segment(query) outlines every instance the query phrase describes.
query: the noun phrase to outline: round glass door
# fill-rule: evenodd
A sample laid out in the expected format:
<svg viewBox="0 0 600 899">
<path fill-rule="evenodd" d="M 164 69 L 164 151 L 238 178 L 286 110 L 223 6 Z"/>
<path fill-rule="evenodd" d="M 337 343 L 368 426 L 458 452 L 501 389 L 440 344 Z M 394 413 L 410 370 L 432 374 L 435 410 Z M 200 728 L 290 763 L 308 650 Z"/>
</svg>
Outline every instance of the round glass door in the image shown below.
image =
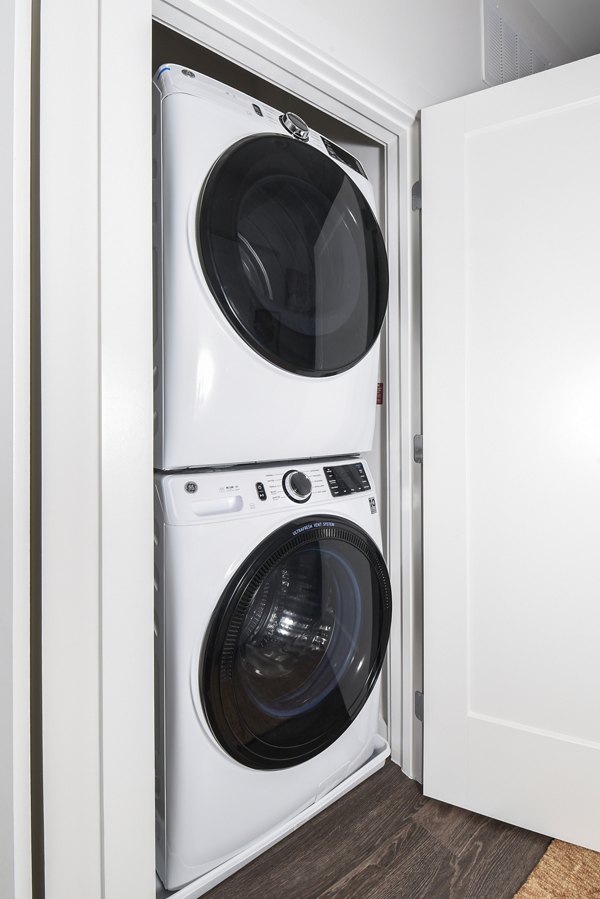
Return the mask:
<svg viewBox="0 0 600 899">
<path fill-rule="evenodd" d="M 387 306 L 388 284 L 387 259 L 382 234 L 367 200 L 351 178 L 328 155 L 311 146 L 284 136 L 262 135 L 243 140 L 228 150 L 215 164 L 202 191 L 198 212 L 198 249 L 205 277 L 222 311 L 237 333 L 258 353 L 280 368 L 306 376 L 329 376 L 353 367 L 370 349 L 379 335 Z"/>
<path fill-rule="evenodd" d="M 205 712 L 216 739 L 232 757 L 250 767 L 261 769 L 285 768 L 306 761 L 332 744 L 356 718 L 376 683 L 387 646 L 391 617 L 391 591 L 386 567 L 378 548 L 364 531 L 345 519 L 331 518 L 327 522 L 309 516 L 278 529 L 257 548 L 236 573 L 218 603 L 207 634 L 199 674 L 200 689 Z"/>
</svg>

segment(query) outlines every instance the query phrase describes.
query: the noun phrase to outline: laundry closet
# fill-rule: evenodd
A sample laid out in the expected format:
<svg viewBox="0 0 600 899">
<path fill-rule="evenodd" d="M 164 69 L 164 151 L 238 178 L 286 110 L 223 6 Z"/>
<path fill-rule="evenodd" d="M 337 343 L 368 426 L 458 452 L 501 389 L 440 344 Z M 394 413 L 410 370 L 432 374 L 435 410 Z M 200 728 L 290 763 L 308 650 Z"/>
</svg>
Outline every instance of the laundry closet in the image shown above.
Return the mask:
<svg viewBox="0 0 600 899">
<path fill-rule="evenodd" d="M 382 694 L 382 673 L 392 621 L 392 591 L 382 544 L 388 437 L 382 412 L 388 342 L 380 337 L 388 305 L 389 265 L 380 224 L 384 203 L 382 147 L 341 123 L 292 97 L 159 25 L 154 27 L 153 170 L 154 177 L 156 562 L 155 567 L 157 854 L 159 895 L 199 896 L 381 767 L 390 753 Z M 357 150 L 372 167 L 372 182 Z M 191 664 L 193 701 L 188 702 Z"/>
<path fill-rule="evenodd" d="M 10 546 L 26 546 L 32 532 L 32 668 L 28 619 L 14 598 L 8 684 L 12 684 L 10 775 L 15 880 L 30 880 L 29 845 L 33 844 L 33 883 L 49 897 L 155 897 L 155 746 L 155 638 L 163 625 L 150 600 L 162 580 L 160 527 L 194 533 L 173 518 L 251 502 L 259 509 L 270 489 L 297 505 L 299 518 L 309 518 L 305 497 L 357 491 L 375 502 L 382 535 L 370 534 L 389 574 L 393 613 L 369 728 L 373 759 L 379 746 L 433 797 L 598 850 L 596 817 L 600 735 L 593 715 L 600 687 L 595 659 L 598 507 L 597 339 L 597 241 L 599 58 L 570 61 L 559 41 L 534 15 L 520 22 L 516 5 L 483 5 L 465 0 L 464 18 L 413 23 L 421 43 L 378 26 L 375 16 L 332 28 L 333 10 L 312 2 L 293 8 L 286 23 L 274 4 L 131 2 L 104 1 L 95 8 L 62 0 L 53 6 L 14 5 L 13 92 L 6 101 L 15 153 L 12 165 L 13 233 L 22 237 L 40 219 L 28 252 L 13 257 L 15 308 L 5 332 L 13 335 L 10 403 L 33 414 L 13 416 Z M 373 381 L 374 448 L 302 453 L 191 461 L 166 463 L 158 532 L 153 501 L 156 369 L 152 293 L 153 198 L 151 77 L 169 63 L 254 100 L 264 116 L 292 114 L 326 141 L 318 151 L 359 183 L 363 166 L 389 259 L 389 299 Z M 481 34 L 498 27 L 519 48 L 518 67 L 550 71 L 481 91 Z M 13 549 L 15 595 L 29 595 L 29 559 Z M 341 785 L 338 764 L 315 779 L 316 802 Z M 354 590 L 348 565 L 329 548 L 332 570 Z M 225 745 L 231 723 L 215 712 L 211 727 Z M 249 250 L 245 269 L 261 284 L 261 267 Z M 308 797 L 299 796 L 295 811 L 304 814 Z M 206 660 L 207 679 L 222 663 Z M 219 539 L 205 564 L 218 562 Z M 355 525 L 368 532 L 371 512 Z M 21 313 L 32 295 L 31 322 Z M 491 85 L 499 69 L 483 71 Z M 464 48 L 458 60 L 451 38 Z"/>
</svg>

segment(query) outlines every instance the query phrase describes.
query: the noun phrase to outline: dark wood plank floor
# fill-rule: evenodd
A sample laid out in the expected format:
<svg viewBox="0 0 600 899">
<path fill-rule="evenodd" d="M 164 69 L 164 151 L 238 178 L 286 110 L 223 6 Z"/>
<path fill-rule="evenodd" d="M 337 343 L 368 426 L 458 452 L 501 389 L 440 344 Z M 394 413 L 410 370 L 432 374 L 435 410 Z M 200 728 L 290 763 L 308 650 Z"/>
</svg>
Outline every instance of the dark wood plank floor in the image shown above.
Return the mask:
<svg viewBox="0 0 600 899">
<path fill-rule="evenodd" d="M 550 839 L 423 797 L 419 784 L 405 777 L 397 766 L 388 761 L 383 769 L 225 882 L 206 894 L 207 899 L 401 899 L 511 899 L 545 851 Z"/>
</svg>

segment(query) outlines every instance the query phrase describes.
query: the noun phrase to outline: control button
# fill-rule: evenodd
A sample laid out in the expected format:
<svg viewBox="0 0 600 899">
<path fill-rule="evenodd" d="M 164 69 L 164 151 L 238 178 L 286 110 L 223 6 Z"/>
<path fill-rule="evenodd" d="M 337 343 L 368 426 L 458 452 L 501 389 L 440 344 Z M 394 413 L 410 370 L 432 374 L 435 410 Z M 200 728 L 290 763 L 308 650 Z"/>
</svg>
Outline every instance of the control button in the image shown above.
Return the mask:
<svg viewBox="0 0 600 899">
<path fill-rule="evenodd" d="M 258 497 L 261 501 L 266 501 L 267 497 L 263 482 L 258 482 L 255 484 Z"/>
<path fill-rule="evenodd" d="M 253 109 L 258 116 L 263 117 L 263 113 L 259 105 L 255 103 L 252 104 Z"/>
<path fill-rule="evenodd" d="M 290 486 L 291 490 L 301 497 L 308 496 L 312 491 L 311 483 L 308 477 L 301 472 L 296 472 L 290 476 Z"/>
<path fill-rule="evenodd" d="M 280 120 L 283 126 L 295 137 L 304 141 L 308 141 L 309 137 L 309 128 L 302 118 L 293 112 L 288 112 L 280 116 Z"/>
<path fill-rule="evenodd" d="M 312 493 L 312 484 L 309 478 L 303 473 L 297 470 L 289 470 L 283 477 L 282 482 L 283 490 L 290 499 L 298 503 L 303 503 L 308 501 Z"/>
</svg>

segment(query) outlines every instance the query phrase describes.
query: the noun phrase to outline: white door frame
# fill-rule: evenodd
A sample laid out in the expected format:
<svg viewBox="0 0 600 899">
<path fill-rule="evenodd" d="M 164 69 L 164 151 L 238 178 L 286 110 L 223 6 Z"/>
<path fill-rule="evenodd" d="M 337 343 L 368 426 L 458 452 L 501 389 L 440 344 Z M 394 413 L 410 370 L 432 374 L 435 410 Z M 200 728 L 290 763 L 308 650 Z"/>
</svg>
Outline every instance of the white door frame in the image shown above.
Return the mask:
<svg viewBox="0 0 600 899">
<path fill-rule="evenodd" d="M 153 887 L 153 723 L 152 528 L 152 409 L 150 60 L 152 15 L 213 50 L 357 128 L 384 145 L 388 188 L 386 215 L 392 289 L 387 334 L 388 491 L 389 495 L 388 550 L 396 607 L 391 643 L 388 705 L 392 754 L 410 776 L 420 775 L 419 730 L 414 725 L 412 698 L 418 664 L 414 644 L 418 605 L 413 566 L 413 520 L 419 472 L 412 460 L 413 423 L 418 420 L 418 350 L 412 343 L 417 312 L 413 300 L 418 262 L 411 241 L 410 187 L 419 161 L 414 146 L 414 113 L 266 19 L 229 0 L 163 2 L 100 0 L 83 5 L 72 0 L 49 0 L 41 6 L 41 178 L 43 609 L 44 794 L 46 839 L 46 899 L 80 897 L 83 883 L 87 897 L 150 897 Z"/>
<path fill-rule="evenodd" d="M 45 899 L 151 898 L 154 891 L 153 602 L 151 211 L 150 85 L 151 11 L 149 0 L 46 0 L 41 4 L 40 189 L 42 561 L 42 660 Z"/>
<path fill-rule="evenodd" d="M 4 124 L 0 145 L 0 195 L 3 199 L 0 251 L 0 413 L 2 424 L 0 431 L 0 568 L 3 584 L 0 606 L 0 706 L 2 721 L 0 736 L 0 881 L 3 895 L 16 899 L 31 897 L 30 739 L 29 610 L 30 552 L 29 547 L 30 509 L 30 401 L 30 141 L 32 42 L 31 3 L 26 0 L 10 0 L 4 5 L 0 35 L 0 71 L 3 88 L 0 97 L 0 120 Z"/>
</svg>

